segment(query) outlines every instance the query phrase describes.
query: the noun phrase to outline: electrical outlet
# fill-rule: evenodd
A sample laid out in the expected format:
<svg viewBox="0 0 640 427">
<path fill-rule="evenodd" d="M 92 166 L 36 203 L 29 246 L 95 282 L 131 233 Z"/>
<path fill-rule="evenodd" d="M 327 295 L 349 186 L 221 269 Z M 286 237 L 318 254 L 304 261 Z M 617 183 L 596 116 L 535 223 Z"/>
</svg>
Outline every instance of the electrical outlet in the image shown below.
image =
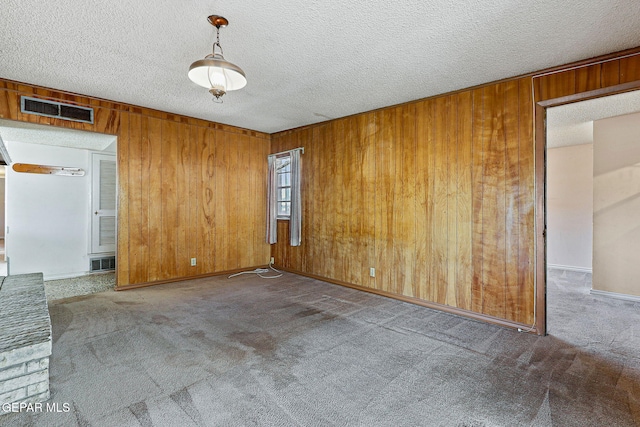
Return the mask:
<svg viewBox="0 0 640 427">
<path fill-rule="evenodd" d="M 191 258 L 191 266 L 196 266 L 196 258 L 194 257 L 195 258 Z"/>
<path fill-rule="evenodd" d="M 375 269 L 376 268 L 372 267 L 370 269 L 370 277 L 375 278 Z"/>
<path fill-rule="evenodd" d="M 270 263 L 273 264 L 274 264 L 275 260 L 274 261 L 274 257 L 271 257 L 270 259 Z"/>
</svg>

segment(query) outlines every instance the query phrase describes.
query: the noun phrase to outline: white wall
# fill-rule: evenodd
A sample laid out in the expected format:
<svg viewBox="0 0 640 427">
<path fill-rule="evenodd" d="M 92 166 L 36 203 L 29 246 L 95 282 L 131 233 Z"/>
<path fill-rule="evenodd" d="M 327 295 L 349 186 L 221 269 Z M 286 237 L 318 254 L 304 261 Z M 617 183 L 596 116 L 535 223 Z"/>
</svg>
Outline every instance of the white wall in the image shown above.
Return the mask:
<svg viewBox="0 0 640 427">
<path fill-rule="evenodd" d="M 85 169 L 86 173 L 83 177 L 58 176 L 15 172 L 12 168 L 7 168 L 7 225 L 10 231 L 6 236 L 6 248 L 9 259 L 9 274 L 16 274 L 42 272 L 47 279 L 77 276 L 86 273 L 89 269 L 88 247 L 91 180 L 90 167 L 90 152 L 85 150 L 8 141 L 4 141 L 14 163 L 27 163 L 58 166 L 77 167 Z"/>
<path fill-rule="evenodd" d="M 593 144 L 583 144 L 566 147 L 547 149 L 547 264 L 551 266 L 580 270 L 591 271 L 592 267 L 593 217 Z"/>
<path fill-rule="evenodd" d="M 594 220 L 593 290 L 640 296 L 640 113 L 594 121 Z"/>
<path fill-rule="evenodd" d="M 3 176 L 0 180 L 0 238 L 4 238 L 5 234 L 5 179 Z M 0 168 L 4 168 L 4 166 L 0 166 Z"/>
</svg>

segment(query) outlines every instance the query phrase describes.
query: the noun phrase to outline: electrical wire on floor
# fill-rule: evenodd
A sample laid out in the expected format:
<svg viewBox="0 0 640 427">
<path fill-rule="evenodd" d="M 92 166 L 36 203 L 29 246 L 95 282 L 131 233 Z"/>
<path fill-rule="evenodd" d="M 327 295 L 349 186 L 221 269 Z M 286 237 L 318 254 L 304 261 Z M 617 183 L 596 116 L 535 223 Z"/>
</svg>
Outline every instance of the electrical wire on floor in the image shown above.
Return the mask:
<svg viewBox="0 0 640 427">
<path fill-rule="evenodd" d="M 535 326 L 535 322 L 530 328 L 526 329 L 522 328 L 518 328 L 517 331 L 521 333 L 527 333 L 532 332 L 536 329 Z"/>
<path fill-rule="evenodd" d="M 279 278 L 284 274 L 272 266 L 274 265 L 270 262 L 268 265 L 268 268 L 257 268 L 254 270 L 241 272 L 230 275 L 228 278 L 232 278 L 240 275 L 247 274 L 255 274 L 262 278 L 267 279 Z M 279 274 L 275 275 L 270 275 L 268 276 L 264 274 L 271 273 L 271 270 Z"/>
</svg>

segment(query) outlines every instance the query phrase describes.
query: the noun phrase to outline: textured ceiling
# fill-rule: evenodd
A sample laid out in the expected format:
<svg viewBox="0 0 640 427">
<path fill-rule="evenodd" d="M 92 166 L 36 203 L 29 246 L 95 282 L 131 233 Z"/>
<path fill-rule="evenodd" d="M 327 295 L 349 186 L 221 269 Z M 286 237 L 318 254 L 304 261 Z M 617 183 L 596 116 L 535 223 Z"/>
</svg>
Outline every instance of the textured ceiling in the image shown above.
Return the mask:
<svg viewBox="0 0 640 427">
<path fill-rule="evenodd" d="M 457 0 L 406 0 L 398 3 L 385 0 L 312 0 L 304 2 L 290 0 L 214 1 L 181 0 L 80 2 L 72 0 L 3 0 L 0 30 L 0 77 L 181 114 L 266 132 L 273 132 L 413 100 L 640 45 L 640 8 L 637 0 Z M 187 79 L 188 65 L 210 53 L 215 30 L 205 19 L 210 13 L 228 17 L 230 26 L 221 30 L 221 42 L 226 59 L 244 68 L 249 82 L 244 89 L 226 94 L 222 105 L 212 103 L 208 92 Z"/>
<path fill-rule="evenodd" d="M 634 113 L 640 111 L 640 91 L 625 93 L 573 103 L 547 109 L 547 148 L 556 148 L 568 146 L 593 143 L 593 121 Z"/>
</svg>

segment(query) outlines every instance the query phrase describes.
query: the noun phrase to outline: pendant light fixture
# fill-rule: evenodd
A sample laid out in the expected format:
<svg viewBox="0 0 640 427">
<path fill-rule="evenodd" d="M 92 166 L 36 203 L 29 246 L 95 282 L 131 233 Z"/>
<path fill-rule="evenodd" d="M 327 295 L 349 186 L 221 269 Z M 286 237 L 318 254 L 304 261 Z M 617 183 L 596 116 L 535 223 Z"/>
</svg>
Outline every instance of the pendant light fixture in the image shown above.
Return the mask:
<svg viewBox="0 0 640 427">
<path fill-rule="evenodd" d="M 216 28 L 216 40 L 213 45 L 213 52 L 203 59 L 195 61 L 189 68 L 188 77 L 195 83 L 203 87 L 207 88 L 214 97 L 214 102 L 222 103 L 221 98 L 226 92 L 243 88 L 247 82 L 244 72 L 241 68 L 236 65 L 225 60 L 223 56 L 223 51 L 219 41 L 219 28 L 228 26 L 228 20 L 223 17 L 215 15 L 208 16 L 208 22 Z M 216 53 L 216 46 L 220 50 Z"/>
</svg>

